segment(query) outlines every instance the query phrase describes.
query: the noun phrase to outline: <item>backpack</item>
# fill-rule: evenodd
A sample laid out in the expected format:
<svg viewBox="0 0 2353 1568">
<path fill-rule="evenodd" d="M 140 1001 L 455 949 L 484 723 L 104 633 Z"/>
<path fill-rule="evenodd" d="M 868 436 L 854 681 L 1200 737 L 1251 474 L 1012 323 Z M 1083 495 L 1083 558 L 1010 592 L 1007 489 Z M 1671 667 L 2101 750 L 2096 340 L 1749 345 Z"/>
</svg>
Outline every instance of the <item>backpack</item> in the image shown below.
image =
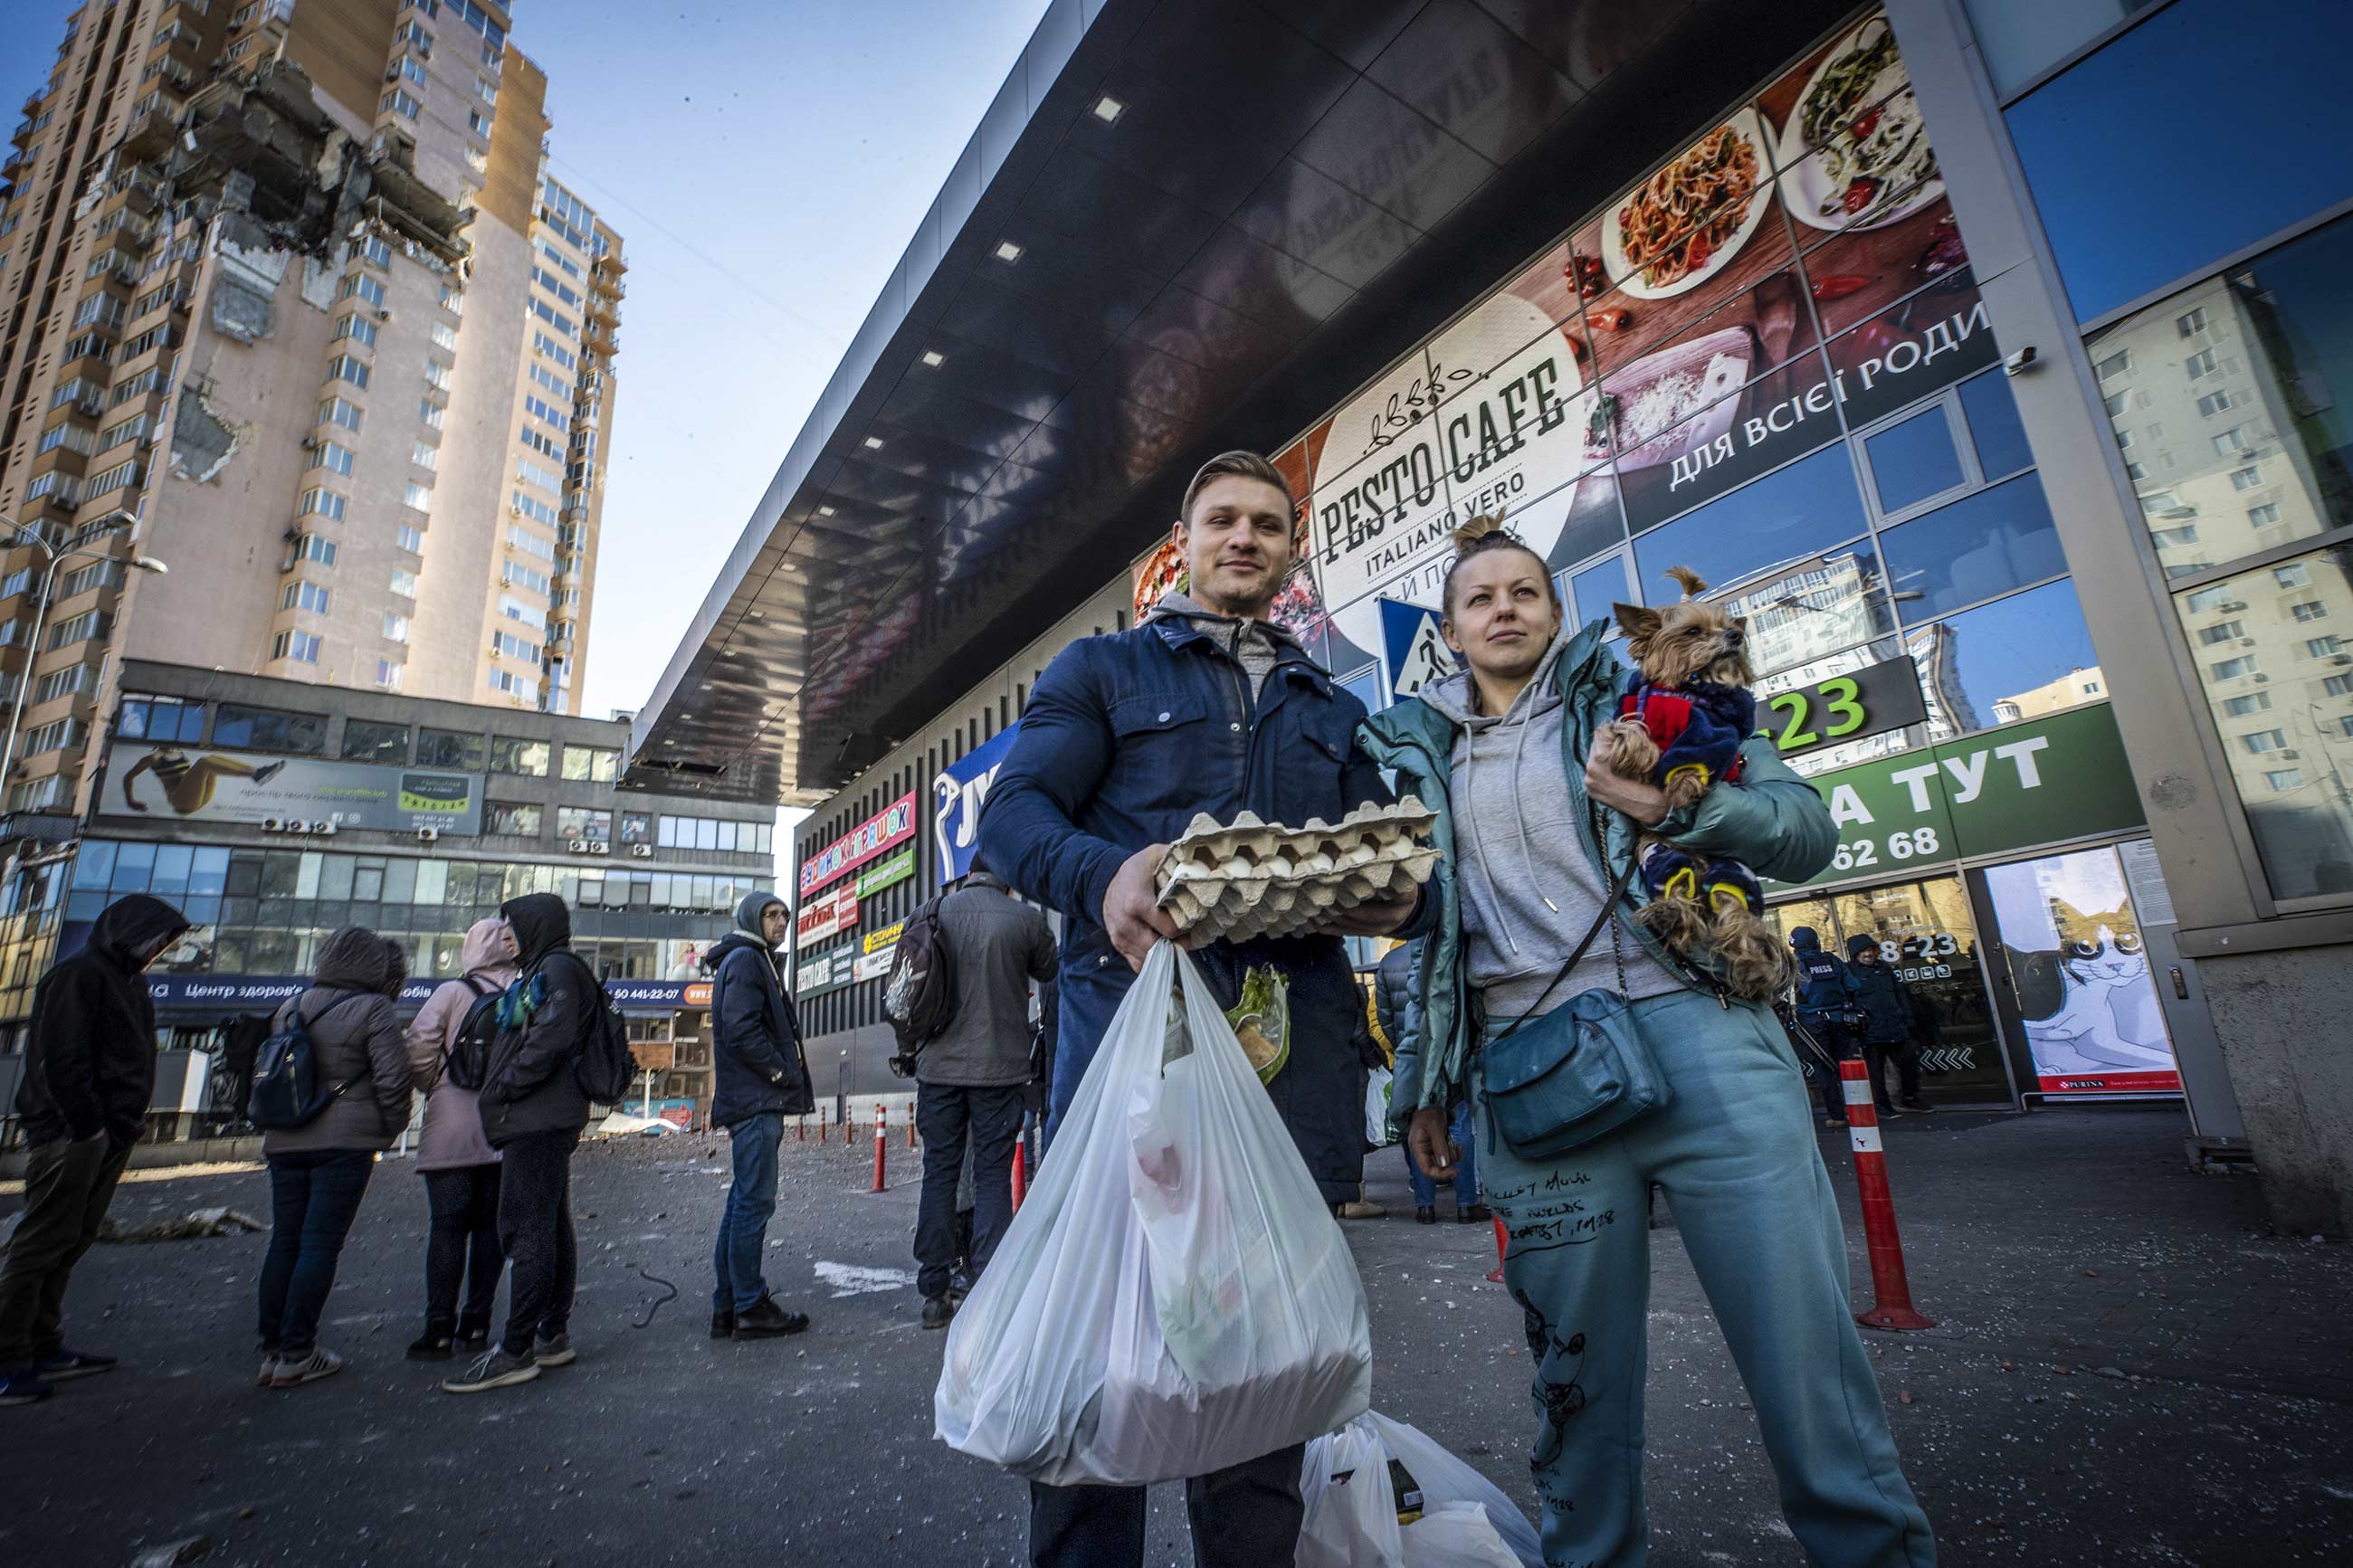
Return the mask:
<svg viewBox="0 0 2353 1568">
<path fill-rule="evenodd" d="M 315 1024 L 347 1003 L 374 994 L 349 991 L 306 1019 L 298 1005 L 291 1008 L 290 1021 L 265 1039 L 257 1056 L 247 1113 L 255 1125 L 267 1131 L 298 1128 L 317 1119 L 343 1094 L 368 1075 L 364 1071 L 322 1092 L 320 1085 L 316 1047 L 310 1031 Z"/>
<path fill-rule="evenodd" d="M 498 1005 L 504 994 L 502 987 L 484 991 L 470 974 L 462 979 L 476 994 L 459 1026 L 454 1040 L 444 1051 L 444 1078 L 456 1088 L 477 1093 L 487 1080 L 492 1047 L 499 1033 Z"/>
<path fill-rule="evenodd" d="M 899 939 L 883 994 L 882 1009 L 904 1053 L 912 1055 L 944 1031 L 950 1020 L 955 991 L 953 958 L 940 920 L 944 892 L 923 904 L 907 921 Z"/>
<path fill-rule="evenodd" d="M 573 1063 L 575 1082 L 587 1100 L 598 1104 L 614 1105 L 626 1099 L 640 1070 L 629 1047 L 625 1022 L 602 984 L 586 963 L 566 950 L 565 953 L 582 970 L 595 1000 L 596 1016 L 585 1030 L 582 1041 Z"/>
</svg>

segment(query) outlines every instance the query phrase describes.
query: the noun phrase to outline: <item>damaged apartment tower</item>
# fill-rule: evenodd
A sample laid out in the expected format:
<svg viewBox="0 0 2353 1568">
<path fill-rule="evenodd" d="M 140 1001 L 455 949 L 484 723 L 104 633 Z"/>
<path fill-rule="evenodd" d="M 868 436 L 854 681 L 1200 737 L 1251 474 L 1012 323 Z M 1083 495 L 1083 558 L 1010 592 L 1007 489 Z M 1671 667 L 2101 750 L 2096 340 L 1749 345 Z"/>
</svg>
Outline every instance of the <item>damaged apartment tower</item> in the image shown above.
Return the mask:
<svg viewBox="0 0 2353 1568">
<path fill-rule="evenodd" d="M 111 708 L 110 672 L 131 657 L 474 702 L 575 712 L 590 614 L 624 263 L 617 236 L 546 169 L 545 76 L 508 41 L 506 5 L 465 0 L 89 1 L 69 20 L 47 87 L 26 101 L 0 183 L 0 696 L 22 716 L 6 811 L 79 812 L 85 803 L 84 753 Z M 26 647 L 49 557 L 26 533 L 62 552 L 37 647 Z M 124 571 L 134 552 L 162 559 L 168 576 Z"/>
</svg>

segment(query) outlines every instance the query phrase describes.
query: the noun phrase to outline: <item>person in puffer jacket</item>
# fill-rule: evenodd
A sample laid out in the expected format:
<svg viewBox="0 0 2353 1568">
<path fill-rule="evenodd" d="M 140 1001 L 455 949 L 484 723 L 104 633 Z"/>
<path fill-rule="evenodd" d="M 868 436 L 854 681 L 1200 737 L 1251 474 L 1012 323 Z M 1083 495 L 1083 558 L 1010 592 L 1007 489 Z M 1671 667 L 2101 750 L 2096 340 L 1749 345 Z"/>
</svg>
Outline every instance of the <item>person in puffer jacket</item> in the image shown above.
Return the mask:
<svg viewBox="0 0 2353 1568">
<path fill-rule="evenodd" d="M 477 1094 L 449 1080 L 446 1070 L 461 1026 L 479 1003 L 490 1005 L 519 977 L 514 934 L 506 921 L 493 916 L 472 923 L 460 953 L 461 977 L 438 986 L 408 1027 L 406 1042 L 416 1087 L 427 1095 L 417 1161 L 429 1200 L 425 1331 L 406 1351 L 411 1360 L 440 1361 L 461 1352 L 476 1354 L 486 1349 L 497 1287 L 505 1263 L 497 1227 L 501 1161 L 484 1135 Z"/>
<path fill-rule="evenodd" d="M 1921 1062 L 1914 1038 L 1914 1021 L 1908 989 L 1895 970 L 1886 960 L 1878 938 L 1858 933 L 1848 940 L 1849 974 L 1856 1005 L 1864 1016 L 1859 1036 L 1875 1104 L 1883 1117 L 1929 1109 L 1921 1095 Z M 1885 1086 L 1883 1064 L 1891 1060 L 1897 1066 L 1901 1089 L 1900 1106 L 1890 1103 Z"/>
<path fill-rule="evenodd" d="M 259 1282 L 259 1383 L 282 1390 L 306 1384 L 343 1370 L 343 1358 L 315 1342 L 321 1315 L 336 1277 L 339 1258 L 380 1152 L 390 1147 L 409 1121 L 412 1079 L 395 1003 L 406 969 L 385 941 L 364 928 L 350 925 L 332 933 L 320 947 L 311 986 L 279 1009 L 274 1027 L 283 1030 L 301 1014 L 311 1040 L 320 1084 L 334 1095 L 322 1113 L 299 1127 L 269 1129 L 262 1141 L 271 1184 L 272 1230 Z"/>
</svg>

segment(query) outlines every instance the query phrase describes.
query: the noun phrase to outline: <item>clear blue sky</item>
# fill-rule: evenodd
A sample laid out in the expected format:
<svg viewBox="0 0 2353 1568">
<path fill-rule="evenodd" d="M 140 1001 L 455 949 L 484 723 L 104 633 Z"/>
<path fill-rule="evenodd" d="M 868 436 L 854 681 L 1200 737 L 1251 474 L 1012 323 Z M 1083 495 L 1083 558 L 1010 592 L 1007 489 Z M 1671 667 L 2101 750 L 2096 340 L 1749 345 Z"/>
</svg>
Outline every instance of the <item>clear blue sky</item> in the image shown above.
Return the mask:
<svg viewBox="0 0 2353 1568">
<path fill-rule="evenodd" d="M 583 710 L 592 715 L 643 702 L 790 442 L 947 172 L 1045 10 L 1045 0 L 789 0 L 746 5 L 649 5 L 609 0 L 516 0 L 513 41 L 549 74 L 552 169 L 622 233 L 629 263 L 596 614 Z M 70 0 L 8 0 L 0 5 L 0 108 L 9 113 L 47 78 Z"/>
</svg>

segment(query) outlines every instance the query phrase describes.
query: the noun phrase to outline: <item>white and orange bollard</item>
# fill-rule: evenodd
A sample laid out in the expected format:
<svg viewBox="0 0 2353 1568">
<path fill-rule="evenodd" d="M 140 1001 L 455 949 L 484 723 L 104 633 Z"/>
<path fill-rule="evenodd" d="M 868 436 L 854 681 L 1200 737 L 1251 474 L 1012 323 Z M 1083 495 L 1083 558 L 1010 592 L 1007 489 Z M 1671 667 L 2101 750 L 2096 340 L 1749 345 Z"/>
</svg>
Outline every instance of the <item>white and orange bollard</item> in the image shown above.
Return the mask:
<svg viewBox="0 0 2353 1568">
<path fill-rule="evenodd" d="M 912 1151 L 918 1147 L 914 1109 L 914 1102 L 911 1100 L 907 1104 L 906 1110 L 907 1124 L 907 1146 Z"/>
<path fill-rule="evenodd" d="M 1912 1302 L 1885 1166 L 1877 1111 L 1865 1062 L 1856 1056 L 1841 1059 L 1840 1067 L 1875 1298 L 1872 1310 L 1853 1314 L 1862 1326 L 1892 1331 L 1932 1329 L 1936 1322 L 1917 1310 Z"/>
<path fill-rule="evenodd" d="M 875 1115 L 873 1142 L 873 1168 L 871 1194 L 881 1194 L 887 1190 L 886 1173 L 887 1105 L 878 1105 Z"/>
</svg>

